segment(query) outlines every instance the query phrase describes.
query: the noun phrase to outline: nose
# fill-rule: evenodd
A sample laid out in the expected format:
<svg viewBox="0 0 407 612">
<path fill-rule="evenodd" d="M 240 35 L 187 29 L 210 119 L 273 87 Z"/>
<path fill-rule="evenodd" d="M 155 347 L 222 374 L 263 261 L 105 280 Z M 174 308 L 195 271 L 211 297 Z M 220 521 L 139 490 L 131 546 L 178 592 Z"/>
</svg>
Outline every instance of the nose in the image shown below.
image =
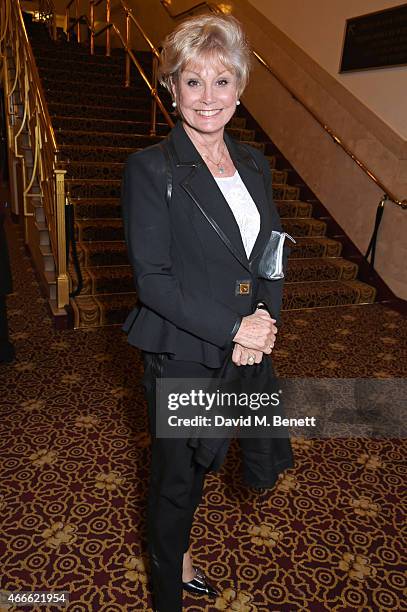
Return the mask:
<svg viewBox="0 0 407 612">
<path fill-rule="evenodd" d="M 209 105 L 214 102 L 214 97 L 211 85 L 207 83 L 204 87 L 202 94 L 202 100 L 203 104 Z"/>
</svg>

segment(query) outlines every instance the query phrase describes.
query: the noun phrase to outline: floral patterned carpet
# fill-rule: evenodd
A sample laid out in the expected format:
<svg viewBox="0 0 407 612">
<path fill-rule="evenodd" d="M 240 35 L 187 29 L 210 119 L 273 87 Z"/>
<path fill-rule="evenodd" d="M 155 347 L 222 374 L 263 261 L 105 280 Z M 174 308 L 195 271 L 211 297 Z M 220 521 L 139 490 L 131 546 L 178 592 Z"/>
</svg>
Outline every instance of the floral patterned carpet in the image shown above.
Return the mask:
<svg viewBox="0 0 407 612">
<path fill-rule="evenodd" d="M 12 365 L 0 365 L 1 410 L 0 427 L 0 588 L 6 590 L 66 590 L 70 592 L 69 612 L 138 612 L 152 610 L 145 557 L 144 508 L 149 467 L 149 443 L 144 402 L 140 385 L 141 364 L 138 352 L 129 346 L 119 327 L 55 332 L 17 227 L 7 224 L 16 292 L 8 298 L 10 327 L 18 358 Z M 293 440 L 296 467 L 286 473 L 273 490 L 259 496 L 241 484 L 238 446 L 233 444 L 222 472 L 207 476 L 204 498 L 194 520 L 192 551 L 195 564 L 203 569 L 222 592 L 215 603 L 185 594 L 185 611 L 297 612 L 400 611 L 405 608 L 405 514 L 406 444 L 404 440 L 334 439 Z M 396 312 L 379 304 L 287 312 L 275 351 L 276 368 L 282 376 L 363 377 L 405 377 L 407 328 L 405 319 Z"/>
</svg>

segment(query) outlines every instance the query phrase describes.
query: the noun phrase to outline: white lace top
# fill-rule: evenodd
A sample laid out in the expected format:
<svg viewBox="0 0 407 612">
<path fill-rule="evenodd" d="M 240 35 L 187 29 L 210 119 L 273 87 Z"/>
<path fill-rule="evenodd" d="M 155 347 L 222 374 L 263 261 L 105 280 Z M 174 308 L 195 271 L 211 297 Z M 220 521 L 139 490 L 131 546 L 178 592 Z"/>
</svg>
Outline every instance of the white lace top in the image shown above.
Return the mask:
<svg viewBox="0 0 407 612">
<path fill-rule="evenodd" d="M 256 241 L 260 228 L 260 215 L 254 201 L 249 193 L 237 170 L 232 177 L 214 177 L 218 185 L 231 209 L 239 227 L 244 247 L 248 258 Z"/>
</svg>

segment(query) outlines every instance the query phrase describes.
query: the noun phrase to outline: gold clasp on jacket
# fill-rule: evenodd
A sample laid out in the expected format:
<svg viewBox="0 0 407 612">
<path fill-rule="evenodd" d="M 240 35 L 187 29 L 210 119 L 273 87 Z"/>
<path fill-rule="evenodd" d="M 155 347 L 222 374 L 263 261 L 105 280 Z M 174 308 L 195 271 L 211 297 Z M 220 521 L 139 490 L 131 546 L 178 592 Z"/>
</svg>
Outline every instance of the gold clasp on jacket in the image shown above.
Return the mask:
<svg viewBox="0 0 407 612">
<path fill-rule="evenodd" d="M 251 280 L 237 280 L 236 283 L 235 291 L 235 295 L 250 295 L 252 286 Z"/>
</svg>

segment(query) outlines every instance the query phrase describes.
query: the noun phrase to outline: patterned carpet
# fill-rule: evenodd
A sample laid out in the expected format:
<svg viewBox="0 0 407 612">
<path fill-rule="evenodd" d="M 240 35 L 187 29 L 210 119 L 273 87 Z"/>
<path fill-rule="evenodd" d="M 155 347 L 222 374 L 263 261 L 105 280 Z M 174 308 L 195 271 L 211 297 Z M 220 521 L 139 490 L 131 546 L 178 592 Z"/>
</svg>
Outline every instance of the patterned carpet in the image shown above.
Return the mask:
<svg viewBox="0 0 407 612">
<path fill-rule="evenodd" d="M 126 344 L 126 338 L 118 327 L 55 332 L 16 226 L 7 225 L 16 290 L 8 300 L 12 337 L 18 353 L 14 364 L 0 366 L 1 409 L 0 430 L 0 543 L 1 589 L 69 590 L 71 612 L 142 612 L 152 609 L 145 562 L 144 510 L 149 464 L 149 438 L 146 432 L 146 412 L 140 384 L 140 354 Z M 293 440 L 296 467 L 285 473 L 274 490 L 259 497 L 241 484 L 238 447 L 233 444 L 221 473 L 207 476 L 203 502 L 194 521 L 192 550 L 195 563 L 203 568 L 222 592 L 214 604 L 185 594 L 185 611 L 296 612 L 400 611 L 405 609 L 405 524 L 406 442 L 399 440 L 339 439 Z M 274 354 L 277 372 L 282 376 L 365 377 L 406 377 L 407 324 L 400 314 L 381 305 L 369 305 L 286 312 Z"/>
<path fill-rule="evenodd" d="M 157 136 L 149 136 L 150 102 L 147 89 L 134 68 L 130 88 L 122 87 L 124 59 L 117 48 L 110 58 L 103 56 L 99 48 L 93 57 L 84 45 L 51 40 L 42 24 L 31 23 L 27 17 L 27 26 L 62 159 L 66 162 L 66 180 L 75 212 L 75 228 L 79 260 L 84 282 L 82 293 L 71 301 L 75 327 L 103 326 L 122 322 L 135 303 L 133 276 L 125 248 L 120 206 L 120 187 L 124 161 L 131 152 L 159 141 L 170 129 L 158 113 Z M 262 150 L 269 160 L 273 173 L 273 193 L 285 230 L 298 240 L 292 252 L 282 306 L 286 310 L 375 302 L 376 288 L 358 279 L 360 255 L 353 251 L 352 261 L 345 258 L 351 254 L 345 247 L 347 238 L 336 230 L 332 233 L 332 221 L 328 214 L 320 219 L 312 201 L 313 197 L 298 175 L 242 105 L 226 129 L 232 137 Z M 151 56 L 146 53 L 137 54 L 148 75 L 151 70 Z M 169 97 L 161 89 L 167 108 L 171 108 Z M 76 275 L 72 265 L 69 272 L 76 287 Z"/>
</svg>

